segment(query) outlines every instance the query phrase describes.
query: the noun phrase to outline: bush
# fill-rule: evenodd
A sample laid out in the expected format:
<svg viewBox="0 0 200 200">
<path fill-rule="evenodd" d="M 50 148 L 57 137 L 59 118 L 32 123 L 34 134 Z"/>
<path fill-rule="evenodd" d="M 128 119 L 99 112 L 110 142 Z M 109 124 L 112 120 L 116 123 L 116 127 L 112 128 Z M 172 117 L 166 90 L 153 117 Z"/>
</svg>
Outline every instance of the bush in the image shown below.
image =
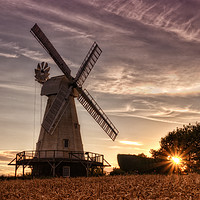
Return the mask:
<svg viewBox="0 0 200 200">
<path fill-rule="evenodd" d="M 124 171 L 119 168 L 113 168 L 113 171 L 109 173 L 111 174 L 109 175 L 124 175 L 126 173 Z"/>
</svg>

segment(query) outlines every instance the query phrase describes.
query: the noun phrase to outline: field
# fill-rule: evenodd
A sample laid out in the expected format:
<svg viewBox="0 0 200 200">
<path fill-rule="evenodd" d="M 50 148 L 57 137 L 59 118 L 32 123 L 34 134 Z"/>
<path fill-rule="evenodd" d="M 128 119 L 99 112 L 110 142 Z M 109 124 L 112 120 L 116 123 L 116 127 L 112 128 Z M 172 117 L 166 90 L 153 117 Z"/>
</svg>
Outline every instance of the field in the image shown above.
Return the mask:
<svg viewBox="0 0 200 200">
<path fill-rule="evenodd" d="M 107 200 L 119 200 L 125 199 L 129 200 L 138 199 L 163 199 L 168 200 L 175 199 L 200 200 L 200 175 L 196 174 L 192 174 L 188 175 L 167 175 L 169 176 L 161 175 L 138 175 L 116 176 L 95 177 L 85 178 L 64 178 L 23 180 L 8 180 L 0 181 L 0 200 L 9 199 L 31 199 L 36 200 L 43 199 L 86 200 L 98 199 Z"/>
</svg>

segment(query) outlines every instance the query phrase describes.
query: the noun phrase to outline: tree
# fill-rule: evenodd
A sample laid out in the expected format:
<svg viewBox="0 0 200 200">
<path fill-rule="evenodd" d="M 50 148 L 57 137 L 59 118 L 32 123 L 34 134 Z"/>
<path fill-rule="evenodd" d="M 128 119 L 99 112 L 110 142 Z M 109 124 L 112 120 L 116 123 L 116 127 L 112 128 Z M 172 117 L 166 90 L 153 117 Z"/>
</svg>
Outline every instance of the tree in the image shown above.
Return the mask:
<svg viewBox="0 0 200 200">
<path fill-rule="evenodd" d="M 177 128 L 177 129 L 173 131 L 168 133 L 168 135 L 162 138 L 161 137 L 160 145 L 160 149 L 156 150 L 151 149 L 150 152 L 151 153 L 153 158 L 156 159 L 160 159 L 164 161 L 170 160 L 170 158 L 174 158 L 178 159 L 182 159 L 180 163 L 174 163 L 178 166 L 179 170 L 183 167 L 189 169 L 189 171 L 194 172 L 200 172 L 200 124 L 196 122 L 195 126 L 190 124 L 186 126 L 184 124 L 183 128 Z"/>
<path fill-rule="evenodd" d="M 145 153 L 141 153 L 137 155 L 140 157 L 147 158 L 147 155 L 143 154 Z"/>
</svg>

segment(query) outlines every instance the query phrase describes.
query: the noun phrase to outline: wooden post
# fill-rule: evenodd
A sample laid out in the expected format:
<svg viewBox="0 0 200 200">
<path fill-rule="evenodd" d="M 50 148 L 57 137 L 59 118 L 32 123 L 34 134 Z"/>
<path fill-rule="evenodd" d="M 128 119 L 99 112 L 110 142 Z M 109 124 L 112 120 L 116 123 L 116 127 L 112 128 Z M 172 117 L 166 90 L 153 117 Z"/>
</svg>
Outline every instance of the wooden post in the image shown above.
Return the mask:
<svg viewBox="0 0 200 200">
<path fill-rule="evenodd" d="M 55 177 L 55 170 L 56 166 L 55 168 L 55 162 L 54 162 L 52 167 L 53 169 L 53 177 Z"/>
<path fill-rule="evenodd" d="M 25 166 L 24 168 L 25 156 L 25 150 L 23 153 L 23 165 L 22 163 L 23 171 L 23 176 L 24 178 L 24 174 Z"/>
<path fill-rule="evenodd" d="M 89 159 L 89 152 L 87 155 L 87 163 L 86 172 L 88 178 L 89 175 L 88 165 Z"/>
<path fill-rule="evenodd" d="M 104 168 L 102 166 L 101 168 L 102 176 L 103 174 Z"/>
<path fill-rule="evenodd" d="M 24 176 L 24 171 L 25 167 L 24 166 L 24 161 L 22 166 L 23 168 L 23 178 Z"/>
<path fill-rule="evenodd" d="M 17 155 L 16 153 L 16 158 L 15 171 L 15 179 L 17 175 Z"/>
</svg>

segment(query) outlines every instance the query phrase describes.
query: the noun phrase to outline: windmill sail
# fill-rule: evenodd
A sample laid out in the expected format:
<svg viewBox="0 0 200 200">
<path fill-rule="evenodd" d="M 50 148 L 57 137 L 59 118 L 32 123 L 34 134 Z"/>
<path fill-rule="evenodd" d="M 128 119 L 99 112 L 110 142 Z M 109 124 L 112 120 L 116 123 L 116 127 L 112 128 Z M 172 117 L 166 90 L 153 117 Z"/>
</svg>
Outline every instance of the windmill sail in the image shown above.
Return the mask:
<svg viewBox="0 0 200 200">
<path fill-rule="evenodd" d="M 108 135 L 113 141 L 114 141 L 119 132 L 113 124 L 100 107 L 97 103 L 85 88 L 84 92 L 81 88 L 75 88 L 77 89 L 79 93 L 78 100 L 88 112 L 95 120 Z"/>
<path fill-rule="evenodd" d="M 33 35 L 39 42 L 47 52 L 53 59 L 58 66 L 61 70 L 66 76 L 70 81 L 72 78 L 70 74 L 71 72 L 71 71 L 67 65 L 57 51 L 45 35 L 42 31 L 37 24 L 36 24 L 32 27 L 31 32 Z"/>
<path fill-rule="evenodd" d="M 102 51 L 96 42 L 94 42 L 88 53 L 85 58 L 78 72 L 77 73 L 75 79 L 70 75 L 71 71 L 67 65 L 58 53 L 54 47 L 42 31 L 36 23 L 32 28 L 31 32 L 34 36 L 53 59 L 58 66 L 65 75 L 68 80 L 66 85 L 62 85 L 58 93 L 49 110 L 45 116 L 42 124 L 43 128 L 49 133 L 52 134 L 55 128 L 59 122 L 69 103 L 70 99 L 70 95 L 74 96 L 72 90 L 74 89 L 78 91 L 78 100 L 89 113 L 102 128 L 106 132 L 110 138 L 114 141 L 119 132 L 118 131 L 97 103 L 87 91 L 87 90 L 82 91 L 82 86 L 98 59 L 102 52 Z M 36 69 L 36 75 L 38 76 L 41 74 L 37 71 L 41 69 Z"/>
<path fill-rule="evenodd" d="M 68 89 L 66 85 L 62 84 L 62 85 L 59 91 L 48 112 L 44 117 L 44 119 L 42 125 L 42 126 L 48 133 L 53 134 L 53 132 L 61 118 L 68 105 L 69 101 L 69 97 L 72 91 L 72 86 Z"/>
<path fill-rule="evenodd" d="M 85 58 L 79 70 L 76 75 L 75 81 L 78 86 L 81 87 L 82 87 L 82 86 L 89 74 L 92 69 L 97 61 L 99 57 L 102 52 L 102 50 L 101 50 L 96 42 L 94 42 L 88 53 Z"/>
</svg>

